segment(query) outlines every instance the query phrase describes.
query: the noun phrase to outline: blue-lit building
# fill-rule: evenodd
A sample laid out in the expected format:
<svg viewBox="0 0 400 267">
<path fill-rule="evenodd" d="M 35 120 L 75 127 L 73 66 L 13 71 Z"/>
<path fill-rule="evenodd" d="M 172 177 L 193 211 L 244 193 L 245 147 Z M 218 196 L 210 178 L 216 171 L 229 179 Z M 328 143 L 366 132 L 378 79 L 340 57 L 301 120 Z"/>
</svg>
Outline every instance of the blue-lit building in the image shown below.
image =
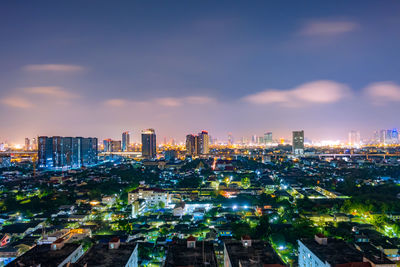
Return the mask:
<svg viewBox="0 0 400 267">
<path fill-rule="evenodd" d="M 38 137 L 38 167 L 44 169 L 50 169 L 57 170 L 86 167 L 97 163 L 98 155 L 98 143 L 97 138 L 69 137 L 65 137 L 55 136 L 51 137 L 43 136 Z"/>
</svg>

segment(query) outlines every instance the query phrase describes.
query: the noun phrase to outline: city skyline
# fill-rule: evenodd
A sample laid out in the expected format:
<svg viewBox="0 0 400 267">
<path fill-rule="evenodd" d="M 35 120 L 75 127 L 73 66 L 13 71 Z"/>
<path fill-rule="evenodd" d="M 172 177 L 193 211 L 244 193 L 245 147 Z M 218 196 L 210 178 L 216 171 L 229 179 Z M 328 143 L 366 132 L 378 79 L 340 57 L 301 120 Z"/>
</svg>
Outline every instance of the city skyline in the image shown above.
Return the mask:
<svg viewBox="0 0 400 267">
<path fill-rule="evenodd" d="M 70 1 L 56 4 L 45 0 L 40 10 L 32 3 L 19 4 L 7 0 L 1 4 L 0 21 L 8 27 L 0 29 L 1 34 L 8 37 L 2 42 L 0 70 L 0 120 L 1 126 L 0 141 L 23 144 L 24 138 L 41 135 L 56 136 L 96 136 L 100 140 L 108 138 L 119 139 L 122 132 L 131 131 L 133 141 L 139 141 L 140 130 L 153 127 L 160 137 L 174 138 L 183 142 L 187 133 L 207 130 L 220 140 L 226 140 L 230 131 L 235 138 L 273 132 L 275 136 L 291 139 L 291 131 L 303 129 L 307 138 L 319 140 L 347 140 L 349 131 L 360 131 L 362 138 L 373 136 L 374 130 L 400 128 L 400 122 L 397 115 L 400 111 L 399 51 L 400 39 L 398 35 L 400 3 L 388 0 L 384 5 L 377 5 L 375 1 L 352 2 L 340 1 L 330 4 L 312 1 L 305 5 L 293 2 L 290 10 L 282 3 L 256 1 L 252 3 L 209 2 L 195 3 L 176 1 L 155 4 L 129 1 L 116 6 L 102 0 L 95 4 Z"/>
</svg>

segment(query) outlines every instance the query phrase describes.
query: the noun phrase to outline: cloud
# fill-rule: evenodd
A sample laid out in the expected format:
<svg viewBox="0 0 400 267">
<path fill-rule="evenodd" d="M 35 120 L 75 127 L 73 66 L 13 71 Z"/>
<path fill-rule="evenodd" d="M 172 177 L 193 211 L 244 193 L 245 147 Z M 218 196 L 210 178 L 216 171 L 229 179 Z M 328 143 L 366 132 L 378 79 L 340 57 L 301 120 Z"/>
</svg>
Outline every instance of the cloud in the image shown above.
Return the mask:
<svg viewBox="0 0 400 267">
<path fill-rule="evenodd" d="M 294 107 L 303 106 L 307 104 L 322 104 L 333 103 L 343 99 L 350 95 L 350 89 L 346 85 L 332 81 L 326 80 L 319 80 L 303 84 L 295 88 L 288 90 L 284 90 L 268 89 L 264 91 L 249 95 L 244 97 L 243 100 L 249 103 L 256 104 L 271 104 L 275 103 Z"/>
<path fill-rule="evenodd" d="M 218 102 L 214 98 L 205 96 L 189 96 L 187 97 L 167 97 L 151 99 L 147 101 L 134 101 L 122 99 L 111 99 L 104 102 L 105 106 L 116 107 L 121 107 L 129 105 L 127 104 L 134 105 L 158 105 L 166 107 L 179 107 L 185 105 L 204 105 Z"/>
<path fill-rule="evenodd" d="M 82 66 L 77 65 L 61 64 L 31 64 L 23 67 L 24 70 L 29 71 L 42 71 L 61 72 L 77 72 L 85 70 L 86 69 Z"/>
<path fill-rule="evenodd" d="M 364 90 L 365 94 L 371 99 L 374 104 L 380 105 L 384 104 L 388 102 L 400 102 L 400 85 L 397 84 L 393 82 L 378 82 L 368 85 Z"/>
<path fill-rule="evenodd" d="M 123 107 L 127 105 L 128 103 L 129 102 L 123 99 L 110 99 L 106 101 L 103 103 L 107 106 L 112 107 Z"/>
<path fill-rule="evenodd" d="M 33 107 L 33 104 L 27 100 L 23 98 L 17 97 L 9 97 L 1 99 L 1 102 L 6 105 L 11 107 L 18 108 L 27 109 Z"/>
<path fill-rule="evenodd" d="M 155 101 L 157 104 L 169 107 L 177 107 L 182 105 L 183 103 L 183 99 L 181 98 L 166 97 L 164 98 L 159 98 L 155 99 Z"/>
<path fill-rule="evenodd" d="M 354 31 L 360 27 L 358 23 L 350 21 L 327 21 L 322 20 L 318 21 L 312 21 L 305 24 L 298 34 L 308 36 L 329 36 L 342 34 Z"/>
<path fill-rule="evenodd" d="M 61 87 L 57 86 L 43 86 L 41 87 L 31 87 L 25 88 L 25 91 L 31 94 L 35 94 L 49 96 L 55 97 L 61 99 L 66 99 L 77 98 L 80 96 L 78 95 L 67 91 Z"/>
</svg>

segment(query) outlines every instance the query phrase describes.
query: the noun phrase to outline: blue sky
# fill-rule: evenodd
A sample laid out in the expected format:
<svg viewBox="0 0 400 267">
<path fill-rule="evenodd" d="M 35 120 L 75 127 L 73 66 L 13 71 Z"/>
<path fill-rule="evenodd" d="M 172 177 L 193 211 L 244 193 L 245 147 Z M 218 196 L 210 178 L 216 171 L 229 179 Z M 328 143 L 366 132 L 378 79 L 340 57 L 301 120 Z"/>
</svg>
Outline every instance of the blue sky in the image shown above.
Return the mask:
<svg viewBox="0 0 400 267">
<path fill-rule="evenodd" d="M 355 129 L 361 131 L 363 137 L 369 137 L 375 129 L 400 127 L 400 59 L 400 2 L 395 1 L 296 1 L 42 1 L 9 1 L 0 2 L 0 124 L 0 139 L 21 142 L 25 136 L 46 135 L 75 135 L 119 138 L 122 131 L 130 130 L 137 140 L 140 130 L 149 127 L 155 128 L 160 139 L 164 137 L 182 140 L 186 134 L 206 129 L 218 139 L 226 139 L 227 133 L 231 131 L 236 138 L 272 131 L 276 137 L 289 137 L 292 130 L 304 129 L 308 137 L 314 139 L 345 139 L 348 131 Z"/>
</svg>

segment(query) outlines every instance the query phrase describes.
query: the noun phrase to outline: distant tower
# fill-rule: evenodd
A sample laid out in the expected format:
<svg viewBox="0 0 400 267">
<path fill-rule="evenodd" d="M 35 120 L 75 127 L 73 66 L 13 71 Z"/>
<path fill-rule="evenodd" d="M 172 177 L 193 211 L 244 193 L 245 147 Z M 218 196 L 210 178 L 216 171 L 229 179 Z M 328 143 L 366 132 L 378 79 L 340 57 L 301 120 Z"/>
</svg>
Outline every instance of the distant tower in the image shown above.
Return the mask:
<svg viewBox="0 0 400 267">
<path fill-rule="evenodd" d="M 292 150 L 295 155 L 302 154 L 304 153 L 304 132 L 303 130 L 301 131 L 293 131 L 292 142 Z"/>
<path fill-rule="evenodd" d="M 156 158 L 156 137 L 155 130 L 153 129 L 147 129 L 142 131 L 142 136 L 141 134 L 142 140 L 142 156 L 145 158 L 152 159 Z"/>
<path fill-rule="evenodd" d="M 30 139 L 29 138 L 25 138 L 25 148 L 24 146 L 25 150 L 30 150 Z"/>
<path fill-rule="evenodd" d="M 228 133 L 228 145 L 232 145 L 234 142 L 233 138 L 232 133 Z"/>
<path fill-rule="evenodd" d="M 361 141 L 360 138 L 360 132 L 358 131 L 350 131 L 349 134 L 349 138 L 348 142 L 350 146 L 359 146 Z"/>
<path fill-rule="evenodd" d="M 124 151 L 124 152 L 129 150 L 130 140 L 130 132 L 127 131 L 122 133 L 122 151 Z"/>
<path fill-rule="evenodd" d="M 272 132 L 266 132 L 264 135 L 264 143 L 267 144 L 272 144 L 273 141 Z"/>
</svg>

